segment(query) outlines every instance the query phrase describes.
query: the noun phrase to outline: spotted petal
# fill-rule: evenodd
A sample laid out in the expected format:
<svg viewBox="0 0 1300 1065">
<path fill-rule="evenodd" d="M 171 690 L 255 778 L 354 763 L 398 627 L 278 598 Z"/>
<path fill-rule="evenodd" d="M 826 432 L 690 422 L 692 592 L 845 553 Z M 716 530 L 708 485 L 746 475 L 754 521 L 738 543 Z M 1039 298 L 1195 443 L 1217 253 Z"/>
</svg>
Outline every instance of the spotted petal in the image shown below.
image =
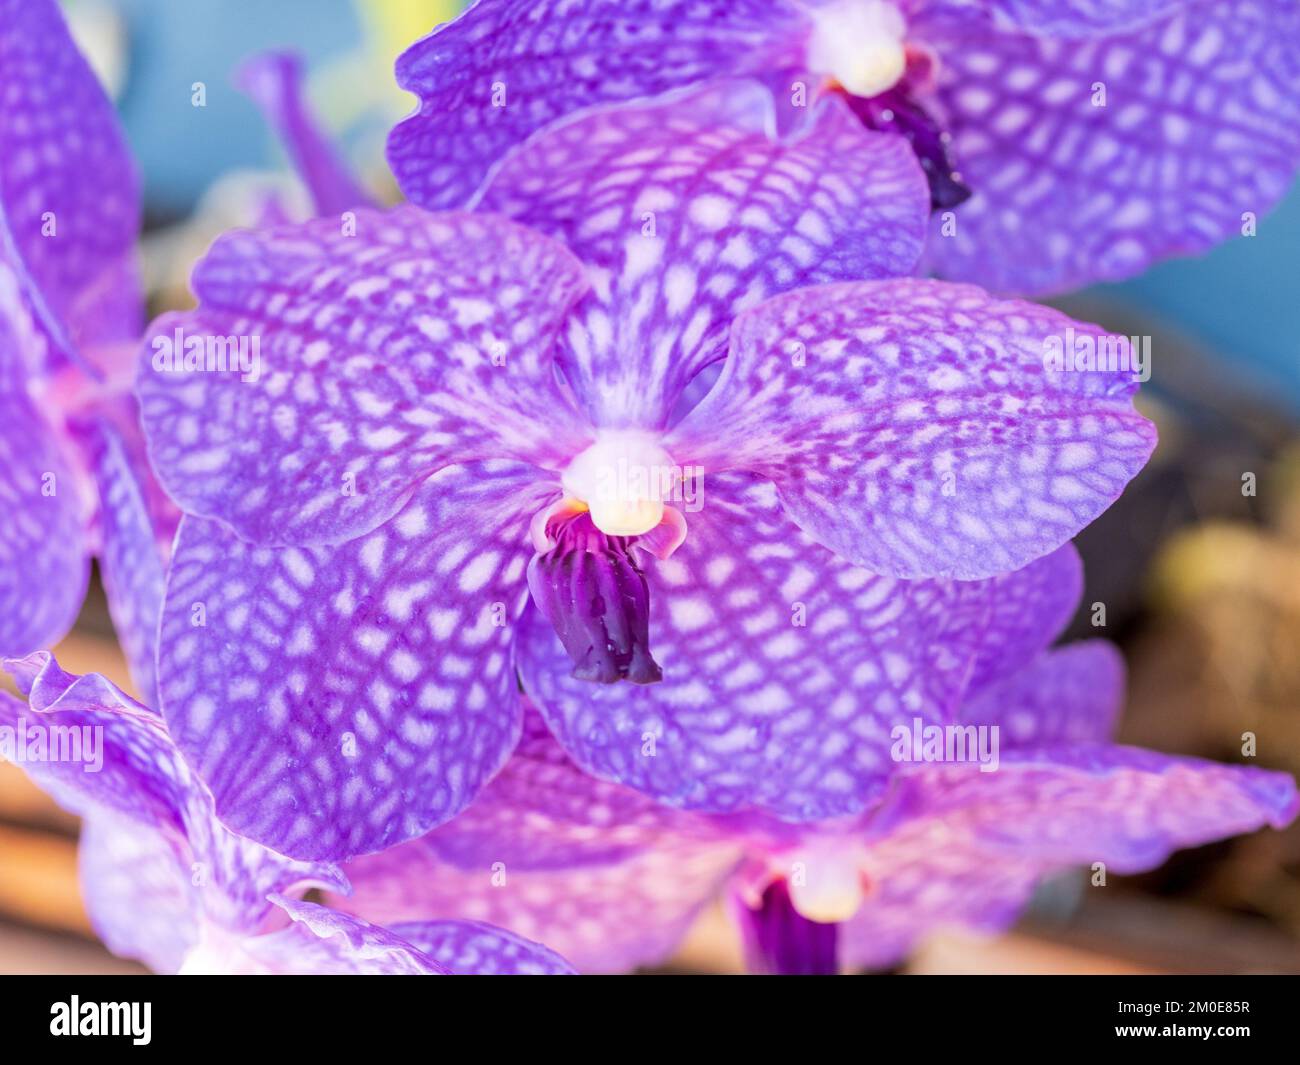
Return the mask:
<svg viewBox="0 0 1300 1065">
<path fill-rule="evenodd" d="M 669 435 L 666 446 L 677 461 L 714 470 L 739 467 L 773 478 L 786 509 L 805 532 L 840 555 L 874 571 L 900 577 L 982 578 L 1015 569 L 1061 545 L 1108 507 L 1147 460 L 1156 440 L 1153 427 L 1130 405 L 1137 384 L 1128 373 L 1048 369 L 1047 354 L 1103 334 L 1040 305 L 993 299 L 974 287 L 914 279 L 818 286 L 775 297 L 741 315 L 733 326 L 728 360 L 714 390 Z"/>
<path fill-rule="evenodd" d="M 79 362 L 74 346 L 97 331 L 100 308 L 95 292 L 103 275 L 115 275 L 129 258 L 139 227 L 139 180 L 118 120 L 99 82 L 75 46 L 55 0 L 0 0 L 0 142 L 5 146 L 0 158 L 0 309 L 21 312 L 58 361 Z M 118 303 L 140 302 L 138 291 L 129 288 L 118 293 Z"/>
<path fill-rule="evenodd" d="M 137 382 L 150 451 L 164 486 L 188 513 L 221 519 L 250 541 L 269 543 L 338 543 L 368 532 L 398 511 L 425 477 L 451 462 L 508 456 L 561 465 L 589 441 L 589 433 L 556 382 L 551 352 L 555 331 L 587 283 L 579 264 L 561 245 L 500 218 L 462 214 L 433 215 L 408 206 L 390 212 L 356 211 L 356 233 L 332 218 L 266 231 L 231 233 L 220 239 L 198 267 L 192 282 L 201 307 L 154 323 Z M 257 343 L 259 359 L 251 372 L 166 370 L 168 351 L 215 338 L 246 339 L 246 367 Z"/>
<path fill-rule="evenodd" d="M 84 512 L 79 487 L 55 430 L 36 408 L 26 391 L 25 372 L 10 341 L 12 335 L 0 320 L 0 466 L 5 472 L 0 482 L 0 624 L 0 654 L 24 654 L 55 643 L 70 629 L 84 597 L 89 569 L 84 530 Z"/>
<path fill-rule="evenodd" d="M 186 518 L 181 525 L 162 621 L 161 689 L 168 728 L 215 796 L 218 815 L 235 830 L 293 857 L 336 858 L 377 850 L 426 831 L 460 811 L 502 764 L 518 739 L 521 713 L 512 658 L 513 621 L 527 596 L 524 570 L 529 555 L 528 520 L 557 494 L 535 469 L 517 464 L 478 464 L 448 468 L 433 476 L 393 520 L 355 541 L 329 548 L 267 548 L 244 544 L 215 522 Z"/>
<path fill-rule="evenodd" d="M 883 790 L 891 772 L 889 730 L 899 721 L 944 719 L 964 684 L 977 649 L 979 626 L 988 620 L 990 586 L 976 583 L 894 581 L 852 566 L 809 540 L 784 516 L 771 485 L 754 478 L 723 475 L 710 480 L 704 509 L 690 515 L 690 535 L 671 559 L 650 565 L 651 645 L 665 678 L 658 684 L 596 686 L 570 677 L 571 664 L 551 629 L 535 611 L 526 614 L 519 653 L 523 683 L 560 742 L 580 765 L 599 776 L 629 785 L 676 806 L 719 812 L 758 808 L 789 820 L 811 820 L 858 812 Z"/>
<path fill-rule="evenodd" d="M 725 7 L 689 0 L 479 0 L 458 19 L 412 45 L 396 62 L 398 85 L 420 97 L 419 109 L 391 131 L 387 158 L 407 199 L 429 208 L 464 206 L 494 162 L 533 133 L 560 117 L 587 106 L 645 98 L 725 74 L 768 75 L 796 67 L 809 20 L 790 0 L 729 0 Z"/>
<path fill-rule="evenodd" d="M 917 24 L 916 31 L 942 58 L 938 92 L 963 178 L 976 194 L 956 212 L 956 231 L 945 237 L 938 218 L 932 251 L 939 274 L 1008 292 L 1043 293 L 1132 276 L 1160 257 L 1196 253 L 1244 232 L 1245 223 L 1271 209 L 1290 185 L 1300 160 L 1300 7 L 1288 0 L 1205 0 L 1179 5 L 1154 23 L 1077 41 L 997 28 L 972 14 L 949 14 Z"/>
<path fill-rule="evenodd" d="M 1158 866 L 1173 850 L 1272 825 L 1281 828 L 1296 816 L 1296 783 L 1286 775 L 1097 743 L 1004 753 L 998 772 L 982 773 L 972 766 L 929 766 L 915 775 L 893 800 L 907 818 L 870 846 L 867 876 L 876 889 L 861 912 L 845 927 L 841 945 L 851 964 L 882 965 L 896 961 L 920 935 L 949 924 L 996 931 L 1012 923 L 1039 878 L 1070 866 L 1103 862 L 1111 873 L 1134 873 Z"/>
<path fill-rule="evenodd" d="M 839 97 L 823 98 L 800 131 L 781 141 L 771 137 L 772 97 L 756 82 L 730 82 L 647 105 L 612 108 L 590 112 L 534 138 L 500 164 L 479 204 L 562 240 L 586 264 L 594 285 L 569 330 L 562 366 L 595 424 L 662 428 L 687 382 L 705 365 L 724 356 L 727 326 L 737 312 L 781 291 L 829 281 L 897 276 L 910 272 L 920 255 L 929 215 L 929 195 L 923 174 L 902 138 L 865 131 Z"/>
</svg>

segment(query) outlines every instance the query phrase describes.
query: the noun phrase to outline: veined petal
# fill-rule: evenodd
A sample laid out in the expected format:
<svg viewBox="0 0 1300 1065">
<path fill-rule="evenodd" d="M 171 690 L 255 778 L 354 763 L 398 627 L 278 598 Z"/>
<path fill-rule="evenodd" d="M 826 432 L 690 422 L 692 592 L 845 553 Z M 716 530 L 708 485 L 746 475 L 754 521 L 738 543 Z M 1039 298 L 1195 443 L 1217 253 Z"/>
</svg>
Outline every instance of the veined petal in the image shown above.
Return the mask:
<svg viewBox="0 0 1300 1065">
<path fill-rule="evenodd" d="M 940 57 L 938 96 L 953 138 L 952 151 L 974 196 L 957 211 L 953 235 L 942 236 L 943 216 L 936 218 L 932 247 L 934 267 L 941 276 L 974 281 L 998 291 L 1041 294 L 1133 275 L 1160 257 L 1196 253 L 1242 233 L 1245 221 L 1269 210 L 1290 186 L 1300 162 L 1300 6 L 1281 0 L 1207 0 L 1179 5 L 1156 21 L 1111 34 L 1081 39 L 1047 38 L 997 27 L 971 13 L 929 18 L 915 30 Z"/>
<path fill-rule="evenodd" d="M 220 519 L 246 539 L 261 543 L 339 543 L 368 532 L 397 512 L 427 476 L 450 463 L 514 456 L 559 469 L 590 441 L 590 432 L 555 379 L 552 349 L 555 333 L 587 283 L 578 261 L 558 243 L 497 217 L 456 213 L 434 215 L 407 206 L 390 212 L 356 211 L 356 235 L 334 218 L 266 231 L 229 233 L 218 241 L 194 273 L 197 311 L 163 317 L 149 331 L 137 385 L 150 452 L 164 486 L 188 513 Z M 229 366 L 227 340 L 244 343 L 245 370 L 184 370 L 186 351 L 193 340 L 200 355 Z M 169 352 L 183 369 L 168 368 Z"/>
<path fill-rule="evenodd" d="M 650 564 L 651 638 L 665 678 L 654 686 L 617 685 L 598 687 L 571 678 L 568 659 L 554 634 L 534 610 L 526 614 L 519 653 L 523 684 L 564 748 L 588 771 L 653 795 L 671 805 L 720 813 L 756 808 L 788 820 L 808 821 L 858 812 L 882 792 L 891 774 L 890 731 L 898 723 L 943 720 L 953 709 L 978 650 L 980 625 L 987 621 L 992 585 L 967 582 L 899 582 L 860 570 L 815 544 L 785 517 L 770 484 L 748 476 L 724 475 L 709 480 L 705 506 L 689 516 L 690 535 L 670 560 Z"/>
<path fill-rule="evenodd" d="M 859 913 L 842 928 L 841 955 L 857 965 L 885 965 L 897 960 L 921 935 L 947 925 L 998 931 L 1013 922 L 1039 878 L 1071 866 L 1103 862 L 1110 873 L 1133 873 L 1157 867 L 1173 850 L 1272 825 L 1280 828 L 1294 818 L 1297 806 L 1295 783 L 1288 775 L 1102 744 L 1076 744 L 1004 753 L 997 772 L 982 773 L 973 765 L 931 765 L 917 771 L 894 795 L 895 808 L 906 813 L 888 832 L 870 843 L 866 876 L 877 888 Z"/>
<path fill-rule="evenodd" d="M 392 927 L 392 932 L 409 942 L 439 965 L 456 975 L 574 975 L 575 969 L 551 949 L 513 933 L 486 923 L 473 921 L 444 920 L 402 923 Z"/>
<path fill-rule="evenodd" d="M 364 537 L 330 548 L 263 548 L 243 543 L 215 522 L 187 518 L 182 522 L 164 608 L 160 670 L 163 710 L 173 736 L 213 793 L 219 815 L 233 830 L 296 857 L 339 858 L 374 851 L 420 834 L 459 812 L 503 763 L 518 739 L 522 711 L 512 659 L 513 623 L 526 598 L 525 565 L 532 552 L 527 522 L 557 492 L 536 469 L 518 464 L 483 464 L 449 467 L 429 479 L 399 515 Z"/>
<path fill-rule="evenodd" d="M 1109 506 L 1146 461 L 1155 443 L 1154 427 L 1131 407 L 1136 384 L 1131 372 L 1057 369 L 1048 356 L 1069 349 L 1071 359 L 1081 340 L 1103 352 L 1110 343 L 1098 327 L 1074 322 L 1054 310 L 1023 302 L 995 300 L 975 287 L 920 280 L 828 284 L 778 296 L 741 315 L 733 326 L 729 357 L 711 394 L 666 436 L 665 447 L 683 464 L 755 470 L 776 482 L 785 508 L 805 532 L 842 556 L 879 573 L 902 577 L 982 578 L 1013 570 L 1059 547 Z"/>
<path fill-rule="evenodd" d="M 11 333 L 0 319 L 0 465 L 5 471 L 0 483 L 0 654 L 25 654 L 53 644 L 68 631 L 76 617 L 84 597 L 89 571 L 84 506 L 78 483 L 53 427 L 38 411 L 27 392 L 25 373 L 10 342 Z"/>
<path fill-rule="evenodd" d="M 348 209 L 373 205 L 373 199 L 358 183 L 311 115 L 303 98 L 301 58 L 295 53 L 283 51 L 266 51 L 258 54 L 245 61 L 236 73 L 236 83 L 256 104 L 282 143 L 302 181 L 307 184 L 317 215 L 337 215 Z"/>
<path fill-rule="evenodd" d="M 479 206 L 512 217 L 563 241 L 588 269 L 594 286 L 570 325 L 560 364 L 593 421 L 600 426 L 663 428 L 682 389 L 704 365 L 724 355 L 727 328 L 734 314 L 779 292 L 822 282 L 899 276 L 911 272 L 920 254 L 929 220 L 929 195 L 923 174 L 902 138 L 866 131 L 839 97 L 823 98 L 798 132 L 781 141 L 772 138 L 772 97 L 754 81 L 730 81 L 667 100 L 588 112 L 537 136 L 502 162 L 484 192 Z"/>
<path fill-rule="evenodd" d="M 479 0 L 457 19 L 409 47 L 396 61 L 397 84 L 420 97 L 419 109 L 392 130 L 387 156 L 406 198 L 425 207 L 463 207 L 496 160 L 549 122 L 587 106 L 652 96 L 724 74 L 768 75 L 797 65 L 810 22 L 799 7 L 788 0 L 729 0 L 724 4 L 684 0 Z"/>
<path fill-rule="evenodd" d="M 335 906 L 389 924 L 434 916 L 486 920 L 552 946 L 584 972 L 621 972 L 662 962 L 675 948 L 698 912 L 741 861 L 741 843 L 707 820 L 675 810 L 627 788 L 591 777 L 569 759 L 536 715 L 529 712 L 523 739 L 510 761 L 467 810 L 447 824 L 410 843 L 347 863 L 353 893 L 331 900 Z"/>
<path fill-rule="evenodd" d="M 1111 739 L 1124 701 L 1125 666 L 1117 649 L 1106 640 L 1079 641 L 1035 657 L 1022 669 L 985 686 L 971 688 L 960 714 L 961 723 L 1000 727 L 1002 745 L 1017 747 L 1055 743 L 1100 742 Z"/>
<path fill-rule="evenodd" d="M 134 243 L 140 225 L 139 179 L 116 114 L 102 87 L 71 39 L 55 0 L 0 0 L 0 86 L 5 100 L 0 119 L 0 271 L 0 307 L 11 311 L 20 305 L 47 346 L 51 361 L 81 363 L 74 347 L 98 334 L 101 306 L 93 294 L 102 277 L 120 270 Z M 141 298 L 137 288 L 117 292 L 118 305 L 130 304 L 138 316 Z M 29 362 L 35 369 L 42 361 L 38 355 Z"/>
</svg>

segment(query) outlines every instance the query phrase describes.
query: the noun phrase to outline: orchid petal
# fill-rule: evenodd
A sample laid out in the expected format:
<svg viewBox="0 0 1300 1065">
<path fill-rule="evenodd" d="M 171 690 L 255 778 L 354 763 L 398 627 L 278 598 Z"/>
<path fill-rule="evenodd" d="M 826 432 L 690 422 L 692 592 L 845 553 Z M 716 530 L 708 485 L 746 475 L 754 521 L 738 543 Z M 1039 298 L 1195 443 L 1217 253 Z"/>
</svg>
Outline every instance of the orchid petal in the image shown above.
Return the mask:
<svg viewBox="0 0 1300 1065">
<path fill-rule="evenodd" d="M 1156 441 L 1153 426 L 1131 408 L 1136 383 L 1130 373 L 1056 369 L 1048 360 L 1053 341 L 1061 351 L 1082 339 L 1097 344 L 1102 331 L 1035 304 L 995 300 L 976 288 L 919 279 L 826 285 L 777 296 L 737 317 L 725 370 L 707 398 L 667 435 L 665 446 L 682 465 L 753 470 L 776 481 L 785 509 L 807 534 L 851 561 L 888 576 L 975 579 L 1011 571 L 1057 548 L 1108 507 L 1145 463 Z"/>
<path fill-rule="evenodd" d="M 570 326 L 560 364 L 595 424 L 661 428 L 686 384 L 705 365 L 724 356 L 727 326 L 735 313 L 781 291 L 830 281 L 898 276 L 911 272 L 921 252 L 930 211 L 926 182 L 909 148 L 901 138 L 866 131 L 839 97 L 823 98 L 798 132 L 778 141 L 770 135 L 772 98 L 755 82 L 728 82 L 663 101 L 585 113 L 538 136 L 507 158 L 495 172 L 478 206 L 516 219 L 564 242 L 588 269 L 594 285 Z"/>
<path fill-rule="evenodd" d="M 273 230 L 227 234 L 214 245 L 193 276 L 200 309 L 163 318 L 151 328 L 137 385 L 150 452 L 164 486 L 188 513 L 220 519 L 248 540 L 263 543 L 340 543 L 372 530 L 397 512 L 427 476 L 452 463 L 514 456 L 560 468 L 590 441 L 590 432 L 556 383 L 551 350 L 559 324 L 587 283 L 579 264 L 561 245 L 503 219 L 465 214 L 433 215 L 408 206 L 385 213 L 357 210 L 355 236 L 333 219 Z M 258 345 L 260 365 L 251 372 L 170 370 L 158 353 L 176 350 L 177 338 L 209 344 L 239 338 Z"/>
</svg>

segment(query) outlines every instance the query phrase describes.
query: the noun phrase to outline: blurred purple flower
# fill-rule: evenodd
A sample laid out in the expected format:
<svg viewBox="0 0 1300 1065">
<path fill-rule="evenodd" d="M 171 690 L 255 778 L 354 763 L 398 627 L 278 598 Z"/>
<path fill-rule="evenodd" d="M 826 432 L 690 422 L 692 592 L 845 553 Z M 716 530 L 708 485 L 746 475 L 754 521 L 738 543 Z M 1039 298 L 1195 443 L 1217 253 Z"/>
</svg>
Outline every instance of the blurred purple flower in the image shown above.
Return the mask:
<svg viewBox="0 0 1300 1065">
<path fill-rule="evenodd" d="M 934 710 L 961 658 L 942 634 L 988 606 L 986 589 L 949 582 L 909 584 L 875 576 L 977 578 L 1014 569 L 1057 548 L 1115 498 L 1154 446 L 1153 427 L 1133 410 L 1131 377 L 1045 369 L 1044 344 L 1068 328 L 1095 339 L 1098 331 L 1034 304 L 994 300 L 970 286 L 884 278 L 912 267 L 926 220 L 924 178 L 898 140 L 860 131 L 842 100 L 824 100 L 799 135 L 776 142 L 764 132 L 770 101 L 756 85 L 584 116 L 527 145 L 498 171 L 478 213 L 427 213 L 414 207 L 221 238 L 193 274 L 199 309 L 161 318 L 151 336 L 260 343 L 261 376 L 158 370 L 147 350 L 138 385 L 151 453 L 166 488 L 185 510 L 163 618 L 162 712 L 231 827 L 295 857 L 346 857 L 412 838 L 457 813 L 506 760 L 520 733 L 517 667 L 560 740 L 582 765 L 680 804 L 717 811 L 756 806 L 798 820 L 860 810 L 881 778 L 883 722 L 900 706 Z M 707 496 L 658 498 L 646 487 L 664 470 L 708 472 Z M 774 768 L 795 761 L 800 771 L 778 788 Z M 657 685 L 592 685 L 590 680 L 655 680 Z"/>
<path fill-rule="evenodd" d="M 1197 252 L 1243 232 L 1243 216 L 1263 214 L 1289 187 L 1300 157 L 1300 8 L 1291 0 L 734 0 L 721 4 L 686 0 L 480 0 L 458 19 L 413 45 L 397 61 L 397 81 L 420 98 L 420 107 L 390 134 L 389 160 L 408 199 L 427 207 L 461 207 L 506 152 L 555 119 L 594 104 L 632 100 L 728 75 L 755 78 L 773 90 L 783 125 L 795 124 L 820 94 L 842 94 L 863 126 L 901 136 L 926 170 L 936 209 L 956 208 L 955 219 L 936 218 L 930 258 L 939 275 L 1009 292 L 1044 293 L 1130 276 L 1161 257 Z"/>
<path fill-rule="evenodd" d="M 154 643 L 163 584 L 163 561 L 178 517 L 149 474 L 130 386 L 144 305 L 133 248 L 139 226 L 139 180 L 112 106 L 71 39 L 53 0 L 0 0 L 0 278 L 0 506 L 0 654 L 24 654 L 62 639 L 81 607 L 92 553 L 98 557 L 109 605 L 137 684 L 146 694 L 154 691 Z"/>
<path fill-rule="evenodd" d="M 83 896 L 98 934 L 115 953 L 143 961 L 158 972 L 219 973 L 570 973 L 570 967 L 554 953 L 517 935 L 476 922 L 423 920 L 382 928 L 294 897 L 313 887 L 345 893 L 349 885 L 336 866 L 293 861 L 229 832 L 215 817 L 210 796 L 188 769 L 155 713 L 130 699 L 99 674 L 77 677 L 62 672 L 50 654 L 44 652 L 5 663 L 30 701 L 30 707 L 0 691 L 0 744 L 37 784 L 84 820 L 80 857 Z"/>
<path fill-rule="evenodd" d="M 1056 598 L 1057 624 L 1000 628 L 986 641 L 965 692 L 955 698 L 948 725 L 998 729 L 996 769 L 986 773 L 978 760 L 896 762 L 889 788 L 860 816 L 797 826 L 754 816 L 707 817 L 661 806 L 629 789 L 592 778 L 571 762 L 536 715 L 530 714 L 525 739 L 506 768 L 459 818 L 419 839 L 345 865 L 355 893 L 337 904 L 374 921 L 410 920 L 432 912 L 484 919 L 554 945 L 582 971 L 619 972 L 666 961 L 706 902 L 723 892 L 740 927 L 750 967 L 758 971 L 804 973 L 893 966 L 929 933 L 947 927 L 998 932 L 1014 922 L 1042 878 L 1070 867 L 1103 863 L 1107 874 L 1131 874 L 1159 866 L 1172 851 L 1269 825 L 1282 828 L 1295 817 L 1299 802 L 1294 781 L 1286 774 L 1161 754 L 1110 743 L 1123 689 L 1123 666 L 1110 643 L 1090 641 L 1044 650 L 1077 599 L 1078 584 L 1066 579 L 1064 596 L 1045 583 L 1036 594 Z M 1005 621 L 1017 613 L 1006 599 Z"/>
</svg>

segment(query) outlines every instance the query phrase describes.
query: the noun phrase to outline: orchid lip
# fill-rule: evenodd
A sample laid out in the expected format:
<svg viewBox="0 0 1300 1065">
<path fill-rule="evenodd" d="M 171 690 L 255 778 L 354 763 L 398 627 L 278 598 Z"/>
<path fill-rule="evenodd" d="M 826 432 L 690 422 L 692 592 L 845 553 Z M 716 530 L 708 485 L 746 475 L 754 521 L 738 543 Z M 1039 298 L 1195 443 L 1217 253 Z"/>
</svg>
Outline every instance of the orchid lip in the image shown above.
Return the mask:
<svg viewBox="0 0 1300 1065">
<path fill-rule="evenodd" d="M 607 534 L 596 527 L 590 510 L 578 501 L 566 498 L 534 518 L 532 535 L 540 551 L 529 564 L 527 578 L 533 601 L 552 626 L 573 663 L 572 677 L 605 684 L 625 680 L 642 685 L 662 680 L 662 670 L 649 652 L 649 587 L 635 551 L 639 538 Z M 671 538 L 681 542 L 673 528 Z"/>
</svg>

